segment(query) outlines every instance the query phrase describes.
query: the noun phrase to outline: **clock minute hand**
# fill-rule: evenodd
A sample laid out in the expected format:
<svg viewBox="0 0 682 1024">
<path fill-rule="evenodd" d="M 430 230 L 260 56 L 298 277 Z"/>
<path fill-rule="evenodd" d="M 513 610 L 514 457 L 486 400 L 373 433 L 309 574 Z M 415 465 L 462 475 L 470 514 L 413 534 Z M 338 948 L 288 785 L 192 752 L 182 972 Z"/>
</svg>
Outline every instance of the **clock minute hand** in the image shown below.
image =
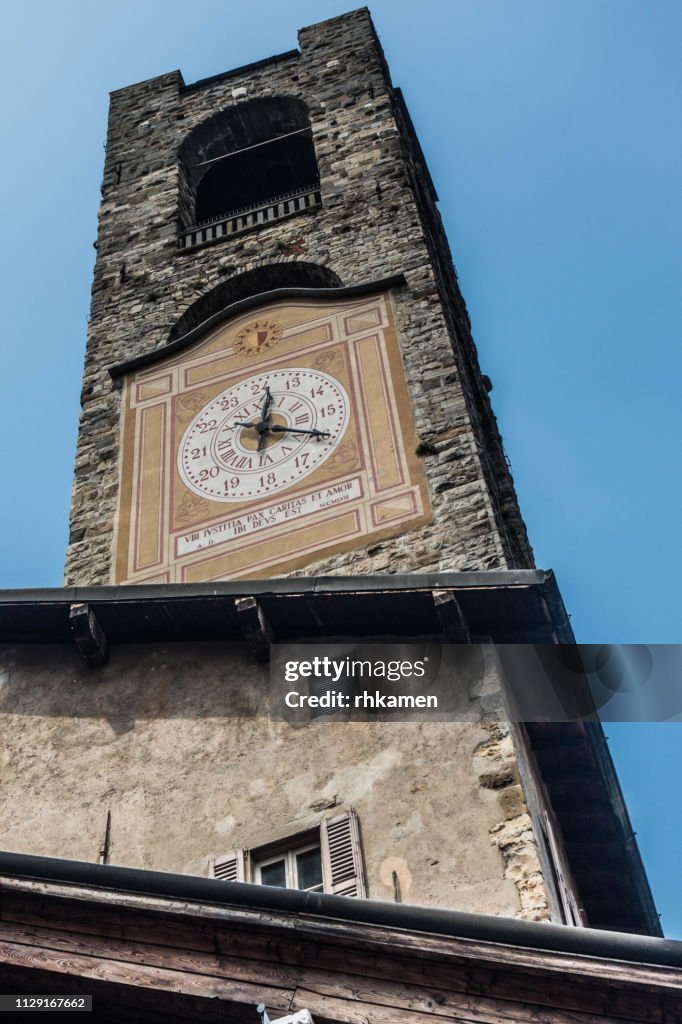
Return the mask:
<svg viewBox="0 0 682 1024">
<path fill-rule="evenodd" d="M 261 410 L 261 423 L 265 423 L 268 419 L 269 411 L 272 399 L 271 393 L 269 387 L 266 387 L 265 392 L 266 392 L 265 397 Z"/>
<path fill-rule="evenodd" d="M 329 437 L 330 433 L 317 430 L 308 430 L 283 426 L 274 425 L 269 428 L 272 432 L 288 432 L 308 434 L 312 436 L 323 437 Z"/>
<path fill-rule="evenodd" d="M 259 423 L 257 422 L 248 423 L 242 422 L 235 422 L 233 426 L 239 426 L 254 429 L 258 429 Z"/>
</svg>

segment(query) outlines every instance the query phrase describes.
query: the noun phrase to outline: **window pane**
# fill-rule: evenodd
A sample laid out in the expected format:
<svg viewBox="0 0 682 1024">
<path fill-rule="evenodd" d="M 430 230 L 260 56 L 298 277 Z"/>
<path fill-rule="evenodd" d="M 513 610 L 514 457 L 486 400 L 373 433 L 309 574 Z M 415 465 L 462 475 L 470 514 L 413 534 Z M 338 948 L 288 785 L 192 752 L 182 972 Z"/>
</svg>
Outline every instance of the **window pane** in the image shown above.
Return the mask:
<svg viewBox="0 0 682 1024">
<path fill-rule="evenodd" d="M 296 855 L 297 881 L 297 887 L 300 889 L 308 889 L 322 884 L 321 852 L 319 847 Z"/>
<path fill-rule="evenodd" d="M 261 883 L 265 885 L 286 887 L 285 865 L 285 861 L 282 860 L 260 867 Z"/>
</svg>

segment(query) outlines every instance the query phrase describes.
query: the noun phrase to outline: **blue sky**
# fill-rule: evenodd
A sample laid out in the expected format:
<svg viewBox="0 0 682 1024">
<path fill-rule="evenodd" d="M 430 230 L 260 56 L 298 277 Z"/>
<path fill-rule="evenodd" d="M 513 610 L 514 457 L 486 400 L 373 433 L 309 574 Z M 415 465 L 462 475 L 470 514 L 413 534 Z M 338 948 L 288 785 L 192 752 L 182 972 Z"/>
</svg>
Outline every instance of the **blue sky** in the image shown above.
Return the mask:
<svg viewBox="0 0 682 1024">
<path fill-rule="evenodd" d="M 681 372 L 682 291 L 680 287 L 682 7 L 677 0 L 420 0 L 377 0 L 370 6 L 396 83 L 402 87 L 434 178 L 484 370 L 494 381 L 492 396 L 539 566 L 554 567 L 579 640 L 585 642 L 674 643 L 679 641 Z M 0 74 L 4 158 L 0 169 L 5 258 L 2 276 L 3 372 L 0 381 L 0 456 L 5 484 L 0 537 L 0 587 L 60 585 L 64 551 L 109 90 L 180 67 L 187 82 L 296 47 L 296 29 L 350 9 L 352 4 L 327 0 L 220 0 L 90 3 L 85 0 L 29 1 L 5 7 Z M 682 774 L 682 724 L 608 726 L 608 734 L 667 935 L 682 937 L 679 783 Z"/>
</svg>

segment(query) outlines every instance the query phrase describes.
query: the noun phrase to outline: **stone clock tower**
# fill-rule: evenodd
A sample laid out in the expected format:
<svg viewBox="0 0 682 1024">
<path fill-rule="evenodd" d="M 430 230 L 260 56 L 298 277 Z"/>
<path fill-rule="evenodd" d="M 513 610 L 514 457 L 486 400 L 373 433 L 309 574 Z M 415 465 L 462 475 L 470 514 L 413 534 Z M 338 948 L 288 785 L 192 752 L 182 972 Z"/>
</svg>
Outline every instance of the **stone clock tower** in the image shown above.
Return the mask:
<svg viewBox="0 0 682 1024">
<path fill-rule="evenodd" d="M 112 94 L 66 574 L 66 583 L 189 583 L 295 574 L 365 574 L 533 567 L 533 561 L 488 395 L 490 383 L 481 372 L 436 203 L 437 198 L 400 91 L 393 87 L 368 12 L 363 9 L 300 32 L 300 49 L 188 85 L 176 71 Z"/>
<path fill-rule="evenodd" d="M 580 659 L 565 655 L 574 635 L 552 572 L 535 568 L 426 167 L 400 92 L 393 87 L 368 12 L 363 9 L 301 31 L 300 48 L 187 86 L 178 71 L 117 91 L 112 96 L 84 383 L 65 588 L 0 592 L 0 730 L 3 740 L 0 804 L 0 993 L 91 998 L 97 1021 L 317 1024 L 538 1021 L 660 1024 L 681 1019 L 679 954 L 665 942 L 604 737 L 586 693 Z M 550 696 L 537 714 L 518 699 Z"/>
</svg>

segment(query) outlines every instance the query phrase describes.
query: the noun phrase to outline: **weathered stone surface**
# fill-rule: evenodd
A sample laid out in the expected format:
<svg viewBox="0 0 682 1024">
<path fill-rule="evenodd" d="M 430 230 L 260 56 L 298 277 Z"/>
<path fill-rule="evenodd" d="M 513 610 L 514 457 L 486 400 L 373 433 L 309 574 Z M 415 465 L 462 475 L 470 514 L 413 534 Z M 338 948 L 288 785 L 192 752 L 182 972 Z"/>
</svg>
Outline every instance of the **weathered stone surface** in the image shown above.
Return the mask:
<svg viewBox="0 0 682 1024">
<path fill-rule="evenodd" d="M 474 751 L 474 767 L 482 787 L 496 792 L 498 810 L 502 819 L 489 830 L 492 844 L 500 850 L 504 865 L 504 877 L 514 883 L 518 893 L 520 908 L 515 916 L 530 920 L 547 920 L 551 917 L 549 897 L 544 883 L 533 826 L 519 779 L 514 747 L 509 727 L 501 722 L 483 722 L 483 727 L 489 733 L 487 738 Z"/>
<path fill-rule="evenodd" d="M 113 529 L 117 509 L 120 391 L 110 380 L 107 367 L 166 344 L 174 326 L 194 302 L 218 285 L 256 268 L 305 262 L 327 268 L 347 286 L 404 272 L 408 286 L 395 292 L 396 313 L 418 435 L 438 453 L 424 458 L 432 499 L 434 522 L 373 550 L 361 548 L 335 559 L 313 563 L 299 573 L 342 574 L 496 568 L 532 565 L 532 557 L 475 350 L 428 173 L 399 91 L 394 89 L 366 9 L 301 30 L 299 52 L 186 87 L 178 71 L 112 93 L 88 340 L 66 572 L 66 583 L 105 583 L 111 580 Z M 194 250 L 180 251 L 176 242 L 186 204 L 178 151 L 191 129 L 236 102 L 280 95 L 299 97 L 308 105 L 321 182 L 322 207 Z"/>
</svg>

